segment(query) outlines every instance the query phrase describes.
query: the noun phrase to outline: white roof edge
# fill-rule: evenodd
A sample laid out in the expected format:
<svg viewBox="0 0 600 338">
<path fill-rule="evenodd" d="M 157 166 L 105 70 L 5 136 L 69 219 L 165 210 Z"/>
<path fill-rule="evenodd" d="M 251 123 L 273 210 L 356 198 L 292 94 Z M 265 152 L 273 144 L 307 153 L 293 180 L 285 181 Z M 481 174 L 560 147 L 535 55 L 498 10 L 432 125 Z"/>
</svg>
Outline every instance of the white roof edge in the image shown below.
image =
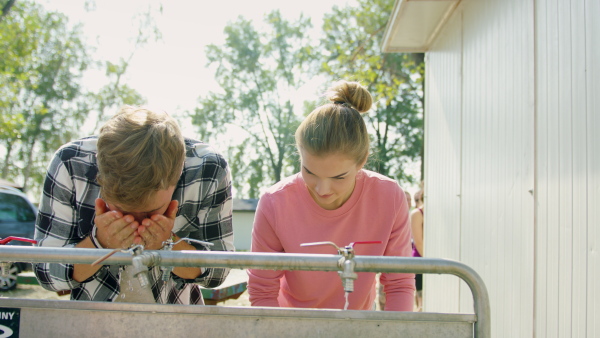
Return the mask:
<svg viewBox="0 0 600 338">
<path fill-rule="evenodd" d="M 396 53 L 407 52 L 411 53 L 420 52 L 427 52 L 433 42 L 438 35 L 449 18 L 459 4 L 461 0 L 396 0 L 385 30 L 381 46 L 383 53 Z M 404 18 L 406 13 L 417 14 L 424 14 L 422 5 L 426 5 L 430 10 L 425 12 L 427 14 L 436 13 L 429 17 L 434 20 L 424 20 L 418 23 L 422 25 L 409 25 Z M 404 29 L 413 30 L 417 33 L 427 31 L 427 37 L 419 37 L 418 34 L 409 34 L 410 38 L 403 37 L 397 38 L 398 33 L 400 29 Z M 431 11 L 432 5 L 436 9 Z M 447 7 L 446 11 L 443 7 Z"/>
</svg>

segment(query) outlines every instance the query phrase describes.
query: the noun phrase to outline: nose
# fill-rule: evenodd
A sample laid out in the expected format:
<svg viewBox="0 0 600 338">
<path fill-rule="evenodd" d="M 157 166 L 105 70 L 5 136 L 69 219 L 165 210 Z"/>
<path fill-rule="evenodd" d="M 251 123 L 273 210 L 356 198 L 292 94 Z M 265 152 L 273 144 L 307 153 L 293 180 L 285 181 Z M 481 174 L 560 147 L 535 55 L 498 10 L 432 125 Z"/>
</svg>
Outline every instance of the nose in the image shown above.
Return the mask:
<svg viewBox="0 0 600 338">
<path fill-rule="evenodd" d="M 330 186 L 330 184 L 326 181 L 328 180 L 318 180 L 314 188 L 316 193 L 322 196 L 322 195 L 326 195 L 329 194 Z"/>
</svg>

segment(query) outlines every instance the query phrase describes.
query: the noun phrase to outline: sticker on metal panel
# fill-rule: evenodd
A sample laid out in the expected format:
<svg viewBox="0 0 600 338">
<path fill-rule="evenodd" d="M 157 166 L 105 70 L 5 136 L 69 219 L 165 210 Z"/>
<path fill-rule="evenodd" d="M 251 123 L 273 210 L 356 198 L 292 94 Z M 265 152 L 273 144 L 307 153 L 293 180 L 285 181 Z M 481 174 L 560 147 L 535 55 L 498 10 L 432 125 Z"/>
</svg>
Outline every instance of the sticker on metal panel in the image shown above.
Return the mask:
<svg viewBox="0 0 600 338">
<path fill-rule="evenodd" d="M 0 338 L 19 337 L 20 317 L 20 308 L 0 308 Z"/>
</svg>

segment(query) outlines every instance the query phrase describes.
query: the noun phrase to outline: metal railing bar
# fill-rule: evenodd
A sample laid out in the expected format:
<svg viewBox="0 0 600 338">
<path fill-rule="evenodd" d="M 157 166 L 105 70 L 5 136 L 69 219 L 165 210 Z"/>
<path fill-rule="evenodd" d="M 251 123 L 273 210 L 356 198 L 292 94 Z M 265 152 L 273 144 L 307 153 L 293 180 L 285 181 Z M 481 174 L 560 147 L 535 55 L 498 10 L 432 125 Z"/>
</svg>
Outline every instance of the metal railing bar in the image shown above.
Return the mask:
<svg viewBox="0 0 600 338">
<path fill-rule="evenodd" d="M 310 254 L 233 252 L 211 251 L 173 251 L 147 250 L 142 255 L 144 264 L 151 266 L 157 265 L 170 266 L 203 267 L 223 267 L 249 269 L 328 271 L 339 271 L 340 255 Z M 491 333 L 489 297 L 484 283 L 480 276 L 471 267 L 459 262 L 445 259 L 405 257 L 355 256 L 355 272 L 374 272 L 444 274 L 454 275 L 465 281 L 470 288 L 474 299 L 474 310 L 477 320 L 474 325 L 475 337 L 489 337 Z M 94 249 L 37 247 L 0 246 L 0 261 L 43 263 L 61 263 L 90 264 L 112 251 L 108 249 Z M 105 265 L 127 265 L 132 264 L 133 255 L 126 253 L 118 252 L 101 263 Z"/>
</svg>

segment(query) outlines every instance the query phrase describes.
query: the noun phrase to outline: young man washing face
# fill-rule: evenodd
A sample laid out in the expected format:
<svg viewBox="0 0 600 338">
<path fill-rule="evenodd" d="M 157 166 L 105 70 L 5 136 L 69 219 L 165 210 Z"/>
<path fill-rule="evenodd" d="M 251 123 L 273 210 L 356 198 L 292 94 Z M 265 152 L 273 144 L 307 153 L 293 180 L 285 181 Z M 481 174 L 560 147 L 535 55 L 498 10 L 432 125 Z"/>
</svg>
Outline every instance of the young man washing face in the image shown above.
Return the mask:
<svg viewBox="0 0 600 338">
<path fill-rule="evenodd" d="M 145 250 L 160 250 L 167 239 L 189 238 L 214 243 L 210 250 L 233 251 L 231 184 L 229 168 L 223 157 L 207 144 L 184 138 L 175 120 L 165 112 L 157 112 L 141 107 L 125 106 L 102 127 L 98 135 L 68 143 L 57 151 L 48 168 L 36 226 L 36 237 L 39 246 L 58 247 L 125 249 L 137 244 L 143 245 Z M 71 290 L 71 300 L 117 301 L 123 289 L 125 267 L 106 265 L 39 263 L 33 268 L 41 286 L 52 291 Z M 217 268 L 175 267 L 168 281 L 163 281 L 160 267 L 154 267 L 149 272 L 154 302 L 168 304 L 204 304 L 198 285 L 214 287 L 222 283 L 230 269 Z M 202 245 L 180 241 L 172 250 L 206 250 Z"/>
</svg>

